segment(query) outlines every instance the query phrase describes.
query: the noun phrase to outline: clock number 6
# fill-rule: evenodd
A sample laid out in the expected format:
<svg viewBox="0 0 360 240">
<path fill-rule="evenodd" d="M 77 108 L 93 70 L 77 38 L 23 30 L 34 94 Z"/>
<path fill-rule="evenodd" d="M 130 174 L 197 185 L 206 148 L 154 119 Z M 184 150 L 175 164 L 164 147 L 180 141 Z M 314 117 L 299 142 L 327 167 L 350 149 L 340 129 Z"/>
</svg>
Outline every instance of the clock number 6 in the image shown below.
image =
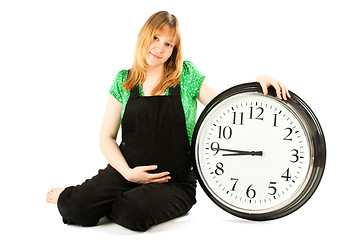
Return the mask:
<svg viewBox="0 0 360 240">
<path fill-rule="evenodd" d="M 256 191 L 255 190 L 251 188 L 253 184 L 251 184 L 247 189 L 246 193 L 247 197 L 252 199 L 253 198 L 256 196 Z"/>
</svg>

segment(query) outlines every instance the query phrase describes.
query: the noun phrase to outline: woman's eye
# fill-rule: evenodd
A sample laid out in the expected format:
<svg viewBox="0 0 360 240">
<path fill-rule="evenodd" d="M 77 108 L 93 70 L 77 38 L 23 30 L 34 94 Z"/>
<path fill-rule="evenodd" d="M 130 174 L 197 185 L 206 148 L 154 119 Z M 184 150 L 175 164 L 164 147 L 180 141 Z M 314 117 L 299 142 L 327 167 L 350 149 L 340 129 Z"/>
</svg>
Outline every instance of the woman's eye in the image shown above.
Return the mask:
<svg viewBox="0 0 360 240">
<path fill-rule="evenodd" d="M 168 43 L 166 43 L 166 46 L 171 47 L 172 47 L 172 44 Z"/>
<path fill-rule="evenodd" d="M 154 36 L 154 40 L 158 40 L 160 39 L 156 36 Z"/>
</svg>

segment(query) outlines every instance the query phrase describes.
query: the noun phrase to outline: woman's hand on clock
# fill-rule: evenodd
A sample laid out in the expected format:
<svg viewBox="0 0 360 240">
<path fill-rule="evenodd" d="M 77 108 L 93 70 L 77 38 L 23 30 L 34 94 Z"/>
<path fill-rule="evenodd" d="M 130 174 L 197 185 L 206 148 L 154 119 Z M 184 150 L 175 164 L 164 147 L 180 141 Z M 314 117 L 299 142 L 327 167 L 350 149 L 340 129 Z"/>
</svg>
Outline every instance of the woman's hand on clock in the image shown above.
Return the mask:
<svg viewBox="0 0 360 240">
<path fill-rule="evenodd" d="M 277 95 L 278 98 L 280 99 L 287 100 L 287 98 L 291 98 L 291 97 L 285 85 L 280 82 L 280 81 L 273 78 L 267 75 L 261 74 L 255 80 L 256 83 L 257 81 L 261 85 L 264 95 L 267 95 L 268 93 L 268 87 L 272 86 L 275 88 Z"/>
<path fill-rule="evenodd" d="M 132 182 L 140 184 L 157 183 L 163 183 L 167 182 L 172 178 L 168 175 L 171 173 L 167 172 L 155 173 L 148 173 L 148 171 L 151 171 L 157 169 L 157 165 L 151 165 L 147 166 L 139 166 L 134 168 L 130 168 L 126 173 L 124 177 L 129 181 Z"/>
</svg>

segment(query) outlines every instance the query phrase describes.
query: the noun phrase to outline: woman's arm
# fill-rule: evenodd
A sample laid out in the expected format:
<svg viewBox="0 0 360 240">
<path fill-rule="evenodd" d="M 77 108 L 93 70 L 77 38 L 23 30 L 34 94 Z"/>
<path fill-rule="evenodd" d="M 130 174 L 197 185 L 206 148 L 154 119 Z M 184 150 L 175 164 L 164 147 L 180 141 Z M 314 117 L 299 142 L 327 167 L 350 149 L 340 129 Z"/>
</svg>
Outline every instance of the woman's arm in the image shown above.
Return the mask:
<svg viewBox="0 0 360 240">
<path fill-rule="evenodd" d="M 123 105 L 118 101 L 111 95 L 110 95 L 107 103 L 104 115 L 100 133 L 100 148 L 105 157 L 108 161 L 110 165 L 120 173 L 123 177 L 129 181 L 141 184 L 152 183 L 159 183 L 166 182 L 170 179 L 169 172 L 165 172 L 153 174 L 147 173 L 147 171 L 154 170 L 158 167 L 154 165 L 148 166 L 141 166 L 133 168 L 130 168 L 126 161 L 117 144 L 116 140 L 118 132 L 120 127 L 121 119 L 121 113 Z"/>
<path fill-rule="evenodd" d="M 198 96 L 198 100 L 205 106 L 218 94 L 204 81 L 201 86 L 200 91 Z"/>
<path fill-rule="evenodd" d="M 102 123 L 100 134 L 100 148 L 105 157 L 113 168 L 117 170 L 121 175 L 125 176 L 128 170 L 130 169 L 116 142 L 116 140 L 121 121 L 121 117 L 120 119 L 123 104 L 117 101 L 111 94 L 108 99 Z"/>
<path fill-rule="evenodd" d="M 264 94 L 267 95 L 268 91 L 268 87 L 273 86 L 275 89 L 277 93 L 277 98 L 286 100 L 291 97 L 285 85 L 283 84 L 279 81 L 267 75 L 262 74 L 258 76 L 255 80 L 255 82 L 259 82 L 262 88 Z M 215 91 L 204 81 L 201 86 L 198 98 L 199 101 L 205 106 L 217 95 Z"/>
</svg>

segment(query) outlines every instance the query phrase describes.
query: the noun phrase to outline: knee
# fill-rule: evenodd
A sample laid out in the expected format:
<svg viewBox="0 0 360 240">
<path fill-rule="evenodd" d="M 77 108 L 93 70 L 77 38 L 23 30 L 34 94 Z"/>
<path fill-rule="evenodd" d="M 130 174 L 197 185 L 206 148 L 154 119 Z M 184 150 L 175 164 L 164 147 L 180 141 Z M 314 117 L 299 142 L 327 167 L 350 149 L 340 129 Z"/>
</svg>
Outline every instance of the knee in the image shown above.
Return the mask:
<svg viewBox="0 0 360 240">
<path fill-rule="evenodd" d="M 144 232 L 148 230 L 154 223 L 153 219 L 149 215 L 148 210 L 144 209 L 137 201 L 133 201 L 129 202 L 123 203 L 116 202 L 113 206 L 111 213 L 109 215 L 112 221 L 124 227 L 134 231 L 139 231 Z"/>
<path fill-rule="evenodd" d="M 58 205 L 58 209 L 60 213 L 63 218 L 63 222 L 66 224 L 73 224 L 83 226 L 93 226 L 97 225 L 99 219 L 97 218 L 92 217 L 89 213 L 89 209 L 88 208 L 81 199 L 76 199 L 67 197 L 66 194 L 67 194 L 64 190 L 64 197 L 63 195 L 61 199 L 59 196 Z"/>
<path fill-rule="evenodd" d="M 63 218 L 63 222 L 66 224 L 72 224 L 86 227 L 95 226 L 96 226 L 99 220 L 100 219 L 95 219 L 90 216 L 88 216 L 87 211 L 79 205 L 69 205 L 71 206 L 64 207 L 60 210 L 59 208 L 60 214 L 61 214 Z"/>
</svg>

